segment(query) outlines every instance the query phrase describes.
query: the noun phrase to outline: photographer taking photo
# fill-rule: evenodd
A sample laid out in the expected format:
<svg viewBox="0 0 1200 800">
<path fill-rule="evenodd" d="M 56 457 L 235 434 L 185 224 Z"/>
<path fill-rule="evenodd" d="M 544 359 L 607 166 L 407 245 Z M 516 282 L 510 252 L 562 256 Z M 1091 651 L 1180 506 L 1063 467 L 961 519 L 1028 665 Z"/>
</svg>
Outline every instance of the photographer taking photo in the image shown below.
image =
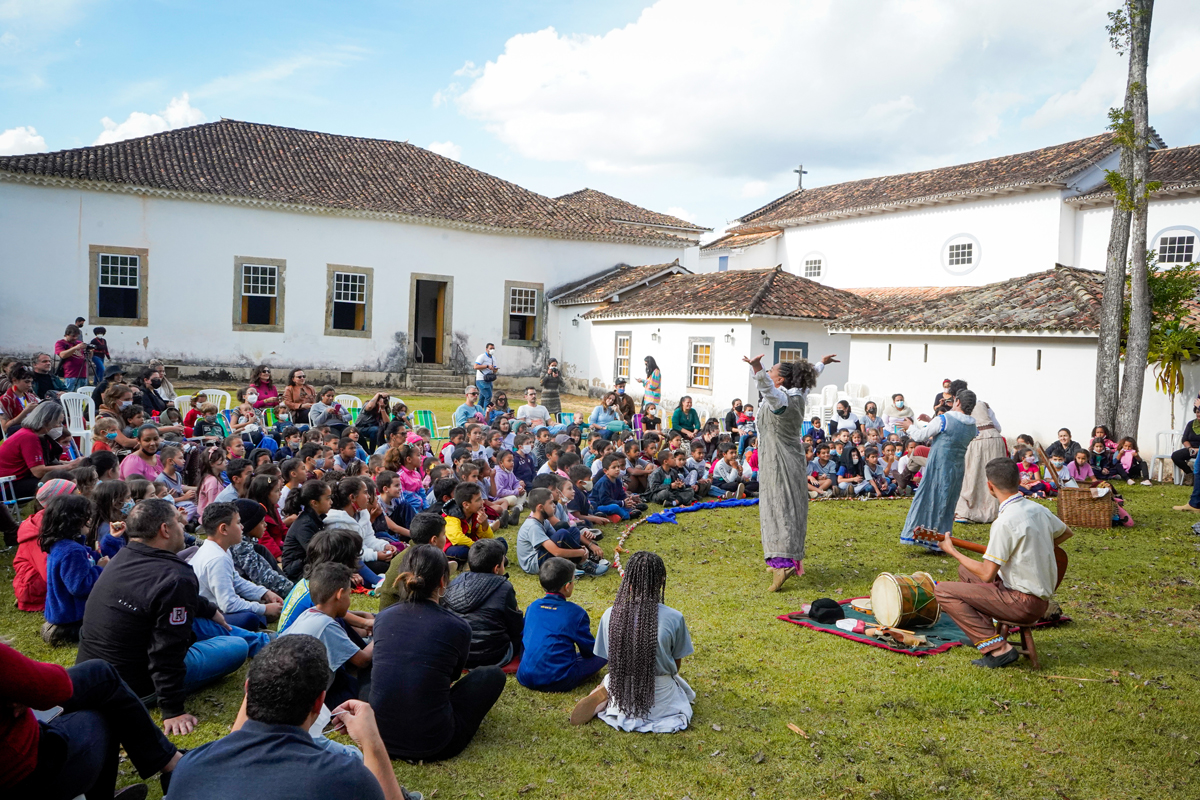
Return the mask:
<svg viewBox="0 0 1200 800">
<path fill-rule="evenodd" d="M 559 392 L 562 384 L 562 380 L 557 359 L 551 358 L 548 362 L 545 374 L 541 379 L 542 393 L 541 397 L 543 406 L 556 417 L 561 413 L 561 402 Z"/>
</svg>

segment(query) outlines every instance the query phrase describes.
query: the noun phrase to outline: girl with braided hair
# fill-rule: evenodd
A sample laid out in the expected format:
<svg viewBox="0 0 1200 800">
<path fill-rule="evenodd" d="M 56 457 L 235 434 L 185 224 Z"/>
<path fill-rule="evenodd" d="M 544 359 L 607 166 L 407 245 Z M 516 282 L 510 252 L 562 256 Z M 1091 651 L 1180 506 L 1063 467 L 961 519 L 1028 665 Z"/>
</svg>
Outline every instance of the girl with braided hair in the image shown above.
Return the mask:
<svg viewBox="0 0 1200 800">
<path fill-rule="evenodd" d="M 826 365 L 839 361 L 834 355 L 827 355 L 815 364 L 805 360 L 777 363 L 769 371 L 762 368 L 761 355 L 754 358 L 744 357 L 744 361 L 749 364 L 762 397 L 757 418 L 759 445 L 759 504 L 761 535 L 765 559 L 772 576 L 770 591 L 777 592 L 790 575 L 803 575 L 808 504 L 807 470 L 801 433 L 804 416 L 805 394 L 815 386 L 817 377 Z"/>
<path fill-rule="evenodd" d="M 638 732 L 671 733 L 686 729 L 690 721 L 695 693 L 679 673 L 680 661 L 695 652 L 683 615 L 665 604 L 666 568 L 661 558 L 653 552 L 641 551 L 631 556 L 612 607 L 604 612 L 597 630 L 594 652 L 596 656 L 608 659 L 608 672 L 600 686 L 577 704 L 571 716 L 571 724 L 583 724 L 598 715 L 605 723 L 619 730 Z"/>
</svg>

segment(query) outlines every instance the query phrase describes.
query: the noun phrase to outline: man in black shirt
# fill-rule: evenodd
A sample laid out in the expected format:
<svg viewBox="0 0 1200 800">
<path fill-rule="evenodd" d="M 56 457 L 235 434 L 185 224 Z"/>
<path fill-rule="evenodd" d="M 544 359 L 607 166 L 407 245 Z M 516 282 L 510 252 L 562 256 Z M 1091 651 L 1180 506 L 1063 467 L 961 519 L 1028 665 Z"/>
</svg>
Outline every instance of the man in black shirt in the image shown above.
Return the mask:
<svg viewBox="0 0 1200 800">
<path fill-rule="evenodd" d="M 398 784 L 369 703 L 350 699 L 336 709 L 335 726 L 346 731 L 363 751 L 363 762 L 349 755 L 320 748 L 309 733 L 324 707 L 325 690 L 331 677 L 324 646 L 314 637 L 301 634 L 282 637 L 261 652 L 250 668 L 246 682 L 244 703 L 229 735 L 187 753 L 176 768 L 170 782 L 170 800 L 224 797 L 272 797 L 319 800 L 346 798 L 400 800 L 409 796 Z"/>
<path fill-rule="evenodd" d="M 54 376 L 52 370 L 52 357 L 46 353 L 36 353 L 33 359 L 32 367 L 34 374 L 33 391 L 40 399 L 44 399 L 49 391 L 66 392 L 66 384 Z"/>
<path fill-rule="evenodd" d="M 137 504 L 125 522 L 129 544 L 110 561 L 95 584 L 86 604 L 76 664 L 95 658 L 110 662 L 138 696 L 151 703 L 156 698 L 162 710 L 164 731 L 170 735 L 190 734 L 199 720 L 184 711 L 185 695 L 234 671 L 271 639 L 267 634 L 254 634 L 228 625 L 214 604 L 199 594 L 199 581 L 189 565 L 176 555 L 184 546 L 183 530 L 172 502 L 153 498 Z"/>
<path fill-rule="evenodd" d="M 125 370 L 123 366 L 119 364 L 111 364 L 106 367 L 105 378 L 92 392 L 92 398 L 97 407 L 103 404 L 103 394 L 111 385 L 125 383 Z"/>
</svg>

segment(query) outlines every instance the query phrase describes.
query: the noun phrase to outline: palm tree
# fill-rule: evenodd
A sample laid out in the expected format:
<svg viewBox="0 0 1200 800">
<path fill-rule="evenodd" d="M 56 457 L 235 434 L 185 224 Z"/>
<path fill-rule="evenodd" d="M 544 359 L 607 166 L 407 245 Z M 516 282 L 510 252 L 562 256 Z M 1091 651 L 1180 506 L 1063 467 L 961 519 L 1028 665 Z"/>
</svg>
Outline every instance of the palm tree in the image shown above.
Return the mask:
<svg viewBox="0 0 1200 800">
<path fill-rule="evenodd" d="M 1169 395 L 1171 410 L 1171 430 L 1175 429 L 1175 397 L 1183 388 L 1183 364 L 1194 360 L 1200 356 L 1200 335 L 1195 329 L 1185 326 L 1179 322 L 1172 322 L 1154 334 L 1151 340 L 1148 354 L 1150 363 L 1154 365 L 1154 373 L 1158 390 Z"/>
</svg>

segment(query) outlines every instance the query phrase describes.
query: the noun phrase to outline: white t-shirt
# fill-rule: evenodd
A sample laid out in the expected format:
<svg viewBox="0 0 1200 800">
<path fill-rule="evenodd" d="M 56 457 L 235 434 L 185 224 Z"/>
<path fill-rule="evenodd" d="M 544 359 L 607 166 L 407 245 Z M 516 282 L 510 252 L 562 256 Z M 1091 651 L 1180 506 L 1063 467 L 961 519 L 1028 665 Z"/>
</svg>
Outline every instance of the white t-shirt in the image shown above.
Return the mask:
<svg viewBox="0 0 1200 800">
<path fill-rule="evenodd" d="M 548 425 L 552 418 L 546 407 L 542 405 L 532 406 L 526 404 L 519 407 L 516 412 L 516 418 L 521 421 L 525 421 L 531 427 L 536 427 L 536 425 L 546 424 Z"/>
<path fill-rule="evenodd" d="M 497 366 L 493 355 L 484 352 L 476 359 L 475 366 L 483 365 L 493 367 Z M 485 381 L 485 372 L 491 372 L 491 370 L 482 370 L 477 368 L 476 373 L 476 381 Z"/>
<path fill-rule="evenodd" d="M 860 419 L 855 412 L 850 411 L 847 417 L 843 418 L 835 412 L 831 418 L 833 423 L 835 423 L 835 432 L 843 430 L 855 431 L 860 423 Z"/>
<path fill-rule="evenodd" d="M 1066 525 L 1046 508 L 1018 494 L 1001 503 L 997 519 L 991 525 L 988 545 L 984 559 L 999 565 L 999 577 L 1006 587 L 1047 600 L 1052 597 L 1057 579 L 1057 567 L 1053 550 L 1053 540 L 1065 530 Z"/>
</svg>

